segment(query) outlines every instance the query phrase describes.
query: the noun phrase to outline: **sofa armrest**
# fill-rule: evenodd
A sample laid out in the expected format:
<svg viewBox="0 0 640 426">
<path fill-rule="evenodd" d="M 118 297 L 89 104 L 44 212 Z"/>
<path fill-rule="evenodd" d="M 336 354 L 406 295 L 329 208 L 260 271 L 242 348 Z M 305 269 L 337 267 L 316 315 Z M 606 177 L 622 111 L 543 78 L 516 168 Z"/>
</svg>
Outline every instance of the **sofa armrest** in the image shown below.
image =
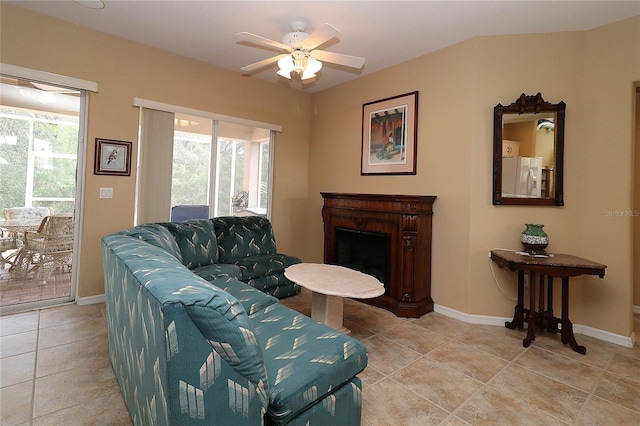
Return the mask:
<svg viewBox="0 0 640 426">
<path fill-rule="evenodd" d="M 181 262 L 183 261 L 179 246 L 171 233 L 164 227 L 158 224 L 144 224 L 119 232 L 118 234 L 126 235 L 132 237 L 137 238 L 148 243 L 164 250 L 168 253 L 172 255 Z"/>
</svg>

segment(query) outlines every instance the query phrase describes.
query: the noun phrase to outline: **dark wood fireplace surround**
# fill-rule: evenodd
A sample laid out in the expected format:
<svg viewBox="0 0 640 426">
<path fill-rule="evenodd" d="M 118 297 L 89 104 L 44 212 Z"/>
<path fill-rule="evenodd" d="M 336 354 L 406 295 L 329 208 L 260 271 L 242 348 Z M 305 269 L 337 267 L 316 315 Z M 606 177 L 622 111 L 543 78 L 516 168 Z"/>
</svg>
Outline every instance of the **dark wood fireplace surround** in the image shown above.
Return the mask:
<svg viewBox="0 0 640 426">
<path fill-rule="evenodd" d="M 385 287 L 385 295 L 372 299 L 363 299 L 366 303 L 386 309 L 401 317 L 418 317 L 433 310 L 433 301 L 431 297 L 431 269 L 432 209 L 436 196 L 420 196 L 365 194 L 321 193 L 324 199 L 324 204 L 322 212 L 324 224 L 324 262 L 328 264 L 337 264 L 336 249 L 336 228 L 390 235 L 390 270 Z"/>
</svg>

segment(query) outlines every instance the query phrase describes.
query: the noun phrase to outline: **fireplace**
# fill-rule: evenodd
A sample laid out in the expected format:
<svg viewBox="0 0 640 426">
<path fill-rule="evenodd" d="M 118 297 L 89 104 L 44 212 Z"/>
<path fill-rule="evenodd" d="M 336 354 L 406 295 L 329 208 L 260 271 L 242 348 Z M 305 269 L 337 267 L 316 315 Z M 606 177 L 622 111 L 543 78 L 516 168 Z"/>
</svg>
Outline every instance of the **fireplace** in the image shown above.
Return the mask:
<svg viewBox="0 0 640 426">
<path fill-rule="evenodd" d="M 363 299 L 364 302 L 387 309 L 399 316 L 408 317 L 418 317 L 433 310 L 433 301 L 431 297 L 431 228 L 432 206 L 436 196 L 410 196 L 398 195 L 321 193 L 324 199 L 323 213 L 324 229 L 324 263 L 345 266 L 375 276 L 385 285 L 385 295 L 372 299 Z"/>
</svg>

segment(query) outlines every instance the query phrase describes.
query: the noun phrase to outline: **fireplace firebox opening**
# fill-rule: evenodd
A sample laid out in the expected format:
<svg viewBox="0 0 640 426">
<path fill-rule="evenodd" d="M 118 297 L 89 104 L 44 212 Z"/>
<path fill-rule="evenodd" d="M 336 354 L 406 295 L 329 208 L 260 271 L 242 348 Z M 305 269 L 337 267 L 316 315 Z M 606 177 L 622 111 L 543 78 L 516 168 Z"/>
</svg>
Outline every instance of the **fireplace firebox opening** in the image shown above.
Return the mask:
<svg viewBox="0 0 640 426">
<path fill-rule="evenodd" d="M 375 233 L 343 228 L 335 228 L 335 257 L 337 265 L 347 267 L 364 273 L 374 277 L 384 284 L 385 289 L 385 293 L 388 292 L 389 279 L 391 236 L 387 234 Z"/>
</svg>

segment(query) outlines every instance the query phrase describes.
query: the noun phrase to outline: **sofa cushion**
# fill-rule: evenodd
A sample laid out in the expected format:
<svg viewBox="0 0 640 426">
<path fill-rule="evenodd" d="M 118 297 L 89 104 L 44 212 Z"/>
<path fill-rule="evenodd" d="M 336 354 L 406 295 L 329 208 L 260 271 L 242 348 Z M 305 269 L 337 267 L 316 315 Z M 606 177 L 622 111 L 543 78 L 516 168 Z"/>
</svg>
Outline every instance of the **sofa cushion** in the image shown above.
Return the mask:
<svg viewBox="0 0 640 426">
<path fill-rule="evenodd" d="M 246 282 L 251 279 L 259 277 L 274 275 L 283 274 L 285 269 L 290 266 L 301 262 L 300 258 L 284 254 L 274 253 L 276 254 L 262 254 L 254 255 L 235 260 L 234 262 L 240 269 L 242 273 L 242 280 Z"/>
<path fill-rule="evenodd" d="M 227 292 L 236 298 L 243 306 L 246 312 L 251 316 L 262 310 L 268 306 L 275 303 L 279 303 L 277 298 L 268 295 L 236 279 L 228 278 L 222 278 L 211 282 L 211 283 Z"/>
<path fill-rule="evenodd" d="M 220 278 L 234 278 L 239 280 L 243 277 L 240 269 L 237 265 L 216 263 L 217 264 L 212 264 L 198 267 L 191 269 L 191 272 L 210 282 L 214 281 Z"/>
<path fill-rule="evenodd" d="M 196 219 L 183 222 L 175 222 L 161 223 L 161 225 L 167 228 L 174 237 L 180 249 L 183 264 L 190 269 L 218 262 L 218 247 L 216 242 L 216 238 L 213 226 L 210 220 L 206 219 Z"/>
<path fill-rule="evenodd" d="M 173 235 L 169 232 L 167 228 L 158 224 L 144 224 L 122 231 L 123 234 L 137 238 L 162 249 L 171 254 L 181 262 L 182 262 L 182 257 L 180 249 Z"/>
<path fill-rule="evenodd" d="M 249 216 L 245 217 L 220 217 L 211 219 L 214 226 L 218 241 L 221 262 L 230 262 L 236 259 L 255 255 L 276 253 L 276 243 L 271 224 L 268 219 L 260 216 Z"/>
<path fill-rule="evenodd" d="M 283 283 L 279 283 L 274 286 L 265 287 L 260 289 L 262 291 L 267 294 L 271 295 L 279 299 L 292 296 L 300 293 L 301 289 L 299 285 L 285 279 Z M 263 284 L 265 280 L 276 277 L 277 276 L 266 277 L 258 278 L 254 280 L 250 280 L 248 284 L 255 288 L 260 288 L 252 284 Z M 282 274 L 277 277 L 284 277 Z"/>
<path fill-rule="evenodd" d="M 280 298 L 299 293 L 300 286 L 288 280 L 282 273 L 278 275 L 274 275 L 262 277 L 258 277 L 250 280 L 246 283 L 250 286 L 266 293 Z"/>
<path fill-rule="evenodd" d="M 250 317 L 257 340 L 263 351 L 269 384 L 269 401 L 268 414 L 275 424 L 285 424 L 293 417 L 351 379 L 367 366 L 367 351 L 363 344 L 329 327 L 319 323 L 280 304 L 274 304 Z"/>
</svg>

